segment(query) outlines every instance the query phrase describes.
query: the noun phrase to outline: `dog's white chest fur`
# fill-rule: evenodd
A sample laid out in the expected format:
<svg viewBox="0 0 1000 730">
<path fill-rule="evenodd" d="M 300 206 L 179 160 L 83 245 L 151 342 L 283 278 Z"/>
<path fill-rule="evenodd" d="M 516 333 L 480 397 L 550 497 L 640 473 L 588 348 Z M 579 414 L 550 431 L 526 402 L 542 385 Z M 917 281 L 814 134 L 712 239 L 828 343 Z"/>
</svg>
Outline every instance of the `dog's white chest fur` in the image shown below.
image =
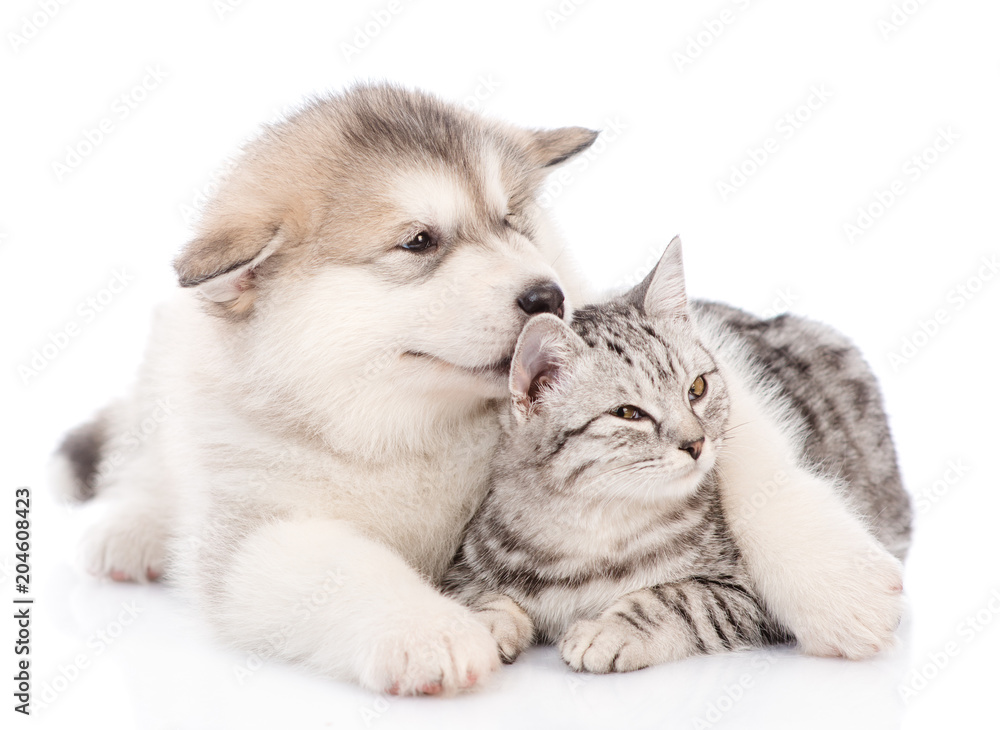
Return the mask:
<svg viewBox="0 0 1000 730">
<path fill-rule="evenodd" d="M 416 455 L 403 455 L 396 461 L 381 464 L 344 462 L 334 457 L 327 462 L 334 472 L 326 483 L 318 482 L 312 488 L 313 494 L 303 497 L 328 505 L 326 516 L 347 519 L 368 535 L 389 546 L 402 555 L 420 572 L 433 580 L 439 579 L 451 560 L 459 543 L 462 529 L 482 500 L 486 487 L 486 468 L 497 436 L 492 414 L 484 414 L 481 418 L 469 422 L 464 431 L 448 433 L 449 440 L 438 444 L 440 451 Z"/>
</svg>

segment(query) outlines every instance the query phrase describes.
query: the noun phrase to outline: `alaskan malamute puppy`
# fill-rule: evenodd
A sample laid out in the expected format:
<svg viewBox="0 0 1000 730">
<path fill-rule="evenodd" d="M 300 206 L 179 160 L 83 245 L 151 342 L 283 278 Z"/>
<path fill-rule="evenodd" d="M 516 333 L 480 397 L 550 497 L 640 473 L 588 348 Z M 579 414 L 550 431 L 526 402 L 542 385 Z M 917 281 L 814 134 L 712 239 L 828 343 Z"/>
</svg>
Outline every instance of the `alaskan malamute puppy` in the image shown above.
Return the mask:
<svg viewBox="0 0 1000 730">
<path fill-rule="evenodd" d="M 373 689 L 411 694 L 447 692 L 474 684 L 498 666 L 498 645 L 483 622 L 434 588 L 457 548 L 462 529 L 484 496 L 486 467 L 498 433 L 497 403 L 507 396 L 508 361 L 526 319 L 541 312 L 564 316 L 579 295 L 560 245 L 535 198 L 547 173 L 593 144 L 596 133 L 580 127 L 533 132 L 486 119 L 426 95 L 389 86 L 363 86 L 311 104 L 250 143 L 175 264 L 182 290 L 157 316 L 147 360 L 133 395 L 70 434 L 61 450 L 67 487 L 80 498 L 98 494 L 111 510 L 86 541 L 86 559 L 93 572 L 142 582 L 166 574 L 194 598 L 222 637 L 263 657 L 292 659 Z M 844 515 L 818 540 L 815 518 L 794 525 L 795 514 L 815 515 L 818 498 L 794 486 L 755 504 L 769 468 L 765 443 L 758 473 L 726 483 L 729 510 L 754 505 L 754 518 L 733 526 L 773 611 L 815 652 L 861 655 L 890 641 L 898 609 L 892 558 L 875 555 L 878 570 L 859 571 L 855 559 L 874 543 Z M 160 425 L 141 445 L 126 439 L 146 418 Z"/>
<path fill-rule="evenodd" d="M 158 314 L 146 363 L 134 395 L 70 435 L 63 448 L 73 464 L 76 490 L 114 503 L 113 513 L 86 540 L 89 568 L 118 579 L 147 580 L 166 572 L 200 602 L 204 614 L 230 642 L 268 656 L 295 657 L 333 675 L 353 678 L 372 688 L 410 693 L 470 685 L 498 665 L 497 646 L 487 629 L 430 585 L 449 566 L 464 525 L 484 496 L 484 474 L 497 431 L 495 402 L 506 396 L 509 360 L 526 319 L 541 312 L 564 316 L 576 290 L 562 247 L 534 198 L 551 169 L 589 147 L 598 134 L 579 127 L 534 132 L 494 122 L 428 96 L 388 86 L 365 86 L 313 103 L 250 143 L 203 218 L 199 233 L 174 263 L 183 290 Z M 158 408 L 169 413 L 139 449 L 117 442 Z"/>
</svg>

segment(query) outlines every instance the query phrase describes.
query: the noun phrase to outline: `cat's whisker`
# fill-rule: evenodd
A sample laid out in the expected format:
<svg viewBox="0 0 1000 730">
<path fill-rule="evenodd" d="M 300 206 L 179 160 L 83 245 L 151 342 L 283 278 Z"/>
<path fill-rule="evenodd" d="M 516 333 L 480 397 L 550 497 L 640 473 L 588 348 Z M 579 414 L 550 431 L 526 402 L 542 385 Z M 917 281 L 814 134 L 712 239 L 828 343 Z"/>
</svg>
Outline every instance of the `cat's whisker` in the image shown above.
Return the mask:
<svg viewBox="0 0 1000 730">
<path fill-rule="evenodd" d="M 746 444 L 727 436 L 725 436 L 718 443 L 719 452 L 726 452 L 735 453 L 739 455 L 745 454 L 751 457 L 756 451 L 750 446 Z"/>
<path fill-rule="evenodd" d="M 600 498 L 602 503 L 607 503 L 612 501 L 616 498 L 625 495 L 634 488 L 637 480 L 635 478 L 636 472 L 622 475 L 621 478 L 604 481 L 593 490 L 592 496 Z"/>
<path fill-rule="evenodd" d="M 651 459 L 643 461 L 631 463 L 610 469 L 600 474 L 597 480 L 593 480 L 589 483 L 594 483 L 598 480 L 605 481 L 617 479 L 619 477 L 633 474 L 661 463 L 661 459 Z"/>
<path fill-rule="evenodd" d="M 631 484 L 631 478 L 643 470 L 643 467 L 639 467 L 635 465 L 630 465 L 626 467 L 619 468 L 601 475 L 598 479 L 592 480 L 588 485 L 593 492 L 600 494 L 619 487 Z"/>
<path fill-rule="evenodd" d="M 734 424 L 727 427 L 723 432 L 723 436 L 725 437 L 729 434 L 737 429 L 753 424 L 751 421 L 746 421 L 739 424 Z"/>
<path fill-rule="evenodd" d="M 670 470 L 665 462 L 661 459 L 657 458 L 618 467 L 603 474 L 600 479 L 590 483 L 595 487 L 591 490 L 593 496 L 600 498 L 600 505 L 605 506 L 617 498 L 622 497 L 639 501 L 649 501 L 656 487 L 660 482 L 656 479 L 642 478 L 647 475 L 660 473 L 668 476 Z"/>
</svg>

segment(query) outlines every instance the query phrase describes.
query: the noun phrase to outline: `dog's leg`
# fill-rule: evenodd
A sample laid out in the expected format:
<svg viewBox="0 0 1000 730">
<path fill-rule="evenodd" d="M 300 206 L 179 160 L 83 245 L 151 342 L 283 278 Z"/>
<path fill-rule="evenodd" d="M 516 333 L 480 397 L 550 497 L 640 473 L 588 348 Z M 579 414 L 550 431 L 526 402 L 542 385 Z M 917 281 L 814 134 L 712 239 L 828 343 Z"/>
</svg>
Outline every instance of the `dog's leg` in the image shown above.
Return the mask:
<svg viewBox="0 0 1000 730">
<path fill-rule="evenodd" d="M 91 574 L 109 577 L 116 581 L 131 581 L 144 582 L 158 579 L 163 575 L 170 527 L 164 505 L 144 492 L 119 499 L 104 495 L 99 499 L 109 502 L 109 512 L 87 532 L 82 545 L 84 565 Z"/>
<path fill-rule="evenodd" d="M 880 544 L 838 494 L 836 481 L 807 472 L 796 464 L 794 444 L 755 398 L 731 380 L 731 422 L 745 425 L 735 428 L 719 461 L 721 493 L 726 516 L 755 587 L 772 614 L 793 633 L 804 651 L 811 654 L 863 658 L 892 645 L 902 610 L 902 564 Z"/>
<path fill-rule="evenodd" d="M 409 695 L 447 693 L 475 685 L 499 666 L 498 646 L 487 628 L 465 607 L 439 593 L 398 555 L 341 520 L 314 519 L 267 522 L 237 544 L 224 575 L 214 575 L 210 566 L 195 580 L 223 583 L 214 589 L 218 598 L 212 617 L 228 640 L 265 657 L 299 660 L 330 676 L 356 681 L 369 689 Z"/>
<path fill-rule="evenodd" d="M 144 582 L 159 579 L 164 573 L 168 543 L 173 528 L 174 496 L 153 440 L 141 445 L 120 440 L 103 445 L 100 476 L 97 484 L 95 501 L 106 506 L 107 512 L 88 531 L 84 538 L 82 549 L 84 566 L 89 572 L 115 580 Z M 69 469 L 64 455 L 59 454 L 54 469 L 59 480 L 59 472 Z"/>
</svg>

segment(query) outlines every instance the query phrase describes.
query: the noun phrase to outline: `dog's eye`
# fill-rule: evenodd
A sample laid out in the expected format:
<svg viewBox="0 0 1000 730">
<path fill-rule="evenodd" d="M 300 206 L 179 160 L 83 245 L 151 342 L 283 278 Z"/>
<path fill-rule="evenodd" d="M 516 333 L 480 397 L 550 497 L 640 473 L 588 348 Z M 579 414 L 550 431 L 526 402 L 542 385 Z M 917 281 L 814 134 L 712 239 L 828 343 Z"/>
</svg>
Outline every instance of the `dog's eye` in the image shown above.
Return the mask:
<svg viewBox="0 0 1000 730">
<path fill-rule="evenodd" d="M 637 420 L 648 419 L 649 417 L 646 413 L 634 406 L 626 405 L 622 405 L 612 411 L 610 413 L 620 419 L 629 420 Z"/>
<path fill-rule="evenodd" d="M 400 245 L 400 248 L 415 253 L 425 252 L 434 248 L 437 245 L 431 235 L 426 231 L 421 231 L 409 241 Z"/>
<path fill-rule="evenodd" d="M 527 235 L 523 217 L 515 213 L 508 213 L 503 218 L 503 224 L 504 228 L 522 235 Z"/>
<path fill-rule="evenodd" d="M 502 224 L 505 229 L 526 238 L 530 241 L 533 241 L 534 235 L 534 227 L 530 220 L 521 213 L 512 213 L 505 214 L 502 220 Z"/>
</svg>

